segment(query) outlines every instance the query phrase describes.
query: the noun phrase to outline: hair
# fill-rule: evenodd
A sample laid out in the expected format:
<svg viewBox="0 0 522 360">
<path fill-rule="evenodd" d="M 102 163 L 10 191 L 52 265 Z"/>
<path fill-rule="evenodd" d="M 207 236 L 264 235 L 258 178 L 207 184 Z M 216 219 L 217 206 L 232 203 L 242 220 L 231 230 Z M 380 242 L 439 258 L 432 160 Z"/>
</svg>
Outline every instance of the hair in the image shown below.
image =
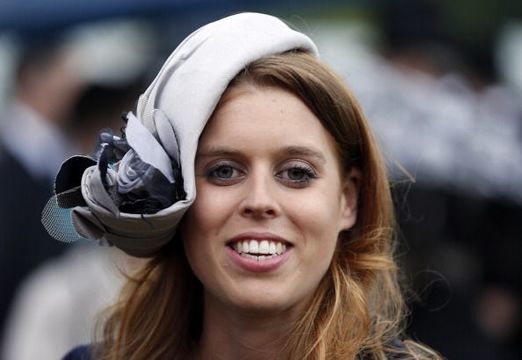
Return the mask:
<svg viewBox="0 0 522 360">
<path fill-rule="evenodd" d="M 394 211 L 384 162 L 360 105 L 338 76 L 312 56 L 301 51 L 293 51 L 260 59 L 250 64 L 234 78 L 229 87 L 245 84 L 261 87 L 276 87 L 293 93 L 303 101 L 321 122 L 324 128 L 333 136 L 344 172 L 356 166 L 362 175 L 359 187 L 358 218 L 353 228 L 340 234 L 337 247 L 330 266 L 315 292 L 306 311 L 295 324 L 286 341 L 286 350 L 292 359 L 385 359 L 392 354 L 398 354 L 405 359 L 442 359 L 436 352 L 411 340 L 403 340 L 398 347 L 397 340 L 403 338 L 403 327 L 406 311 L 398 280 L 398 268 L 394 259 Z M 202 320 L 202 286 L 191 270 L 184 253 L 181 239 L 174 239 L 136 274 L 130 278 L 123 290 L 119 303 L 114 306 L 105 325 L 99 354 L 102 359 L 185 359 L 200 332 Z"/>
</svg>

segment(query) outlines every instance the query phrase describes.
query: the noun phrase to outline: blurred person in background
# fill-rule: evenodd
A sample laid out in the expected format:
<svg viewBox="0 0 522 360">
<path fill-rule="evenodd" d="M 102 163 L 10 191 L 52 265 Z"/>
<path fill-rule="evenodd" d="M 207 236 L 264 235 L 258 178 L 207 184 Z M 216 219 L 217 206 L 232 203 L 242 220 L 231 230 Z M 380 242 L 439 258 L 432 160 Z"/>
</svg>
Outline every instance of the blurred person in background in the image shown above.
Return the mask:
<svg viewBox="0 0 522 360">
<path fill-rule="evenodd" d="M 46 263 L 30 274 L 20 287 L 5 329 L 5 335 L 0 348 L 0 359 L 25 360 L 52 360 L 61 359 L 64 354 L 73 347 L 89 342 L 94 333 L 100 312 L 115 301 L 122 284 L 125 279 L 121 272 L 128 272 L 140 264 L 140 260 L 127 255 L 115 248 L 105 249 L 82 244 L 73 247 L 63 255 Z"/>
<path fill-rule="evenodd" d="M 29 34 L 24 38 L 16 72 L 13 98 L 6 110 L 1 116 L 0 147 L 0 247 L 0 329 L 2 329 L 14 295 L 20 283 L 29 272 L 44 261 L 65 251 L 65 246 L 51 239 L 40 224 L 41 211 L 49 196 L 54 175 L 64 157 L 78 151 L 65 131 L 70 121 L 75 104 L 87 85 L 71 66 L 69 55 L 64 49 L 62 40 L 55 34 Z"/>
<path fill-rule="evenodd" d="M 119 132 L 122 110 L 131 107 L 137 94 L 141 91 L 154 55 L 152 42 L 144 46 L 144 40 L 148 38 L 148 27 L 117 22 L 113 23 L 89 25 L 48 34 L 44 32 L 24 45 L 18 68 L 13 99 L 4 116 L 1 134 L 3 148 L 0 165 L 3 176 L 1 181 L 0 232 L 2 282 L 1 303 L 3 335 L 0 339 L 0 355 L 7 359 L 55 359 L 67 349 L 89 336 L 92 325 L 92 316 L 119 286 L 117 274 L 104 274 L 105 278 L 95 268 L 109 268 L 113 257 L 98 256 L 97 252 L 84 252 L 81 247 L 59 257 L 68 247 L 47 235 L 40 221 L 43 208 L 50 195 L 55 174 L 63 160 L 73 153 L 92 154 L 100 129 L 107 128 Z M 89 272 L 91 281 L 85 277 L 77 279 L 84 272 Z M 62 324 L 61 331 L 55 331 L 55 322 Z"/>
<path fill-rule="evenodd" d="M 60 256 L 47 261 L 30 274 L 21 285 L 14 302 L 6 326 L 0 354 L 0 358 L 7 359 L 28 360 L 37 358 L 43 360 L 59 359 L 70 347 L 84 343 L 90 339 L 98 312 L 112 302 L 122 283 L 121 270 L 140 262 L 115 249 L 106 252 L 96 248 L 86 247 L 81 244 L 72 248 Z M 121 111 L 133 106 L 135 97 L 142 89 L 142 78 L 138 77 L 111 87 L 104 85 L 90 85 L 74 107 L 74 125 L 69 132 L 75 135 L 76 143 L 82 145 L 85 154 L 90 154 L 101 128 L 113 129 L 117 134 L 121 123 Z"/>
</svg>

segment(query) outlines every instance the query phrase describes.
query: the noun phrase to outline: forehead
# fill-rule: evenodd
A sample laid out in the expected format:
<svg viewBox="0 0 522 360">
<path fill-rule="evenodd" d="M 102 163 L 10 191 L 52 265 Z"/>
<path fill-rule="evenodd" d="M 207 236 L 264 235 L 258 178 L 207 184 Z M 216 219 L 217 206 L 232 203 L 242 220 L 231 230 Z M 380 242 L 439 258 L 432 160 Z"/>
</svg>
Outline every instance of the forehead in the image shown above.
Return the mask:
<svg viewBox="0 0 522 360">
<path fill-rule="evenodd" d="M 332 137 L 324 128 L 319 120 L 297 96 L 285 90 L 274 87 L 259 87 L 246 84 L 233 87 L 225 93 L 218 107 L 209 121 L 202 134 L 199 144 L 200 151 L 206 148 L 226 144 L 246 147 L 287 146 L 303 146 L 320 147 L 323 151 L 334 149 Z"/>
</svg>

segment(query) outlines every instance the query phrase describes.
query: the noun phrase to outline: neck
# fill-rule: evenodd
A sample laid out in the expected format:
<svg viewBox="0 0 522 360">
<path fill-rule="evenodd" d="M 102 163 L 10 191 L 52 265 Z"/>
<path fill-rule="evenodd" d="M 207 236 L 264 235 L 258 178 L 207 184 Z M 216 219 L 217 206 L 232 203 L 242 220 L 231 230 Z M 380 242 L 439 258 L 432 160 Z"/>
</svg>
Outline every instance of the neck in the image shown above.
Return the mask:
<svg viewBox="0 0 522 360">
<path fill-rule="evenodd" d="M 285 350 L 285 344 L 289 334 L 298 318 L 296 311 L 288 310 L 268 312 L 264 311 L 255 311 L 232 309 L 221 304 L 217 301 L 211 301 L 205 296 L 204 321 L 200 340 L 194 352 L 194 358 L 198 360 L 225 360 L 248 359 L 252 360 L 263 359 L 285 359 L 289 357 Z"/>
</svg>

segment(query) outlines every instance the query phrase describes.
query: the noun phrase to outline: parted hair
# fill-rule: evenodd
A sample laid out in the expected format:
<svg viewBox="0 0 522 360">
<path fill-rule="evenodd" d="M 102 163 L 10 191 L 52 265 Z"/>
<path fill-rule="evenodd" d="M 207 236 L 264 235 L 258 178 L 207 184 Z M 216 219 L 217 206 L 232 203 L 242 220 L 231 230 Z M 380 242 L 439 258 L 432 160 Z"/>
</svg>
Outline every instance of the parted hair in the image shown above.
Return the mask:
<svg viewBox="0 0 522 360">
<path fill-rule="evenodd" d="M 341 165 L 346 174 L 353 167 L 359 168 L 360 174 L 357 222 L 351 230 L 340 232 L 336 250 L 329 268 L 316 290 L 305 312 L 293 326 L 285 341 L 285 359 L 333 360 L 360 359 L 442 359 L 436 352 L 421 344 L 404 338 L 403 329 L 406 310 L 398 279 L 398 268 L 394 257 L 395 225 L 394 212 L 386 170 L 380 151 L 360 105 L 341 79 L 324 64 L 305 52 L 293 51 L 262 58 L 250 64 L 233 79 L 228 88 L 247 83 L 252 86 L 281 88 L 299 97 L 315 115 L 334 139 Z M 96 359 L 117 360 L 186 359 L 197 342 L 201 330 L 203 299 L 202 285 L 193 273 L 184 254 L 182 239 L 175 238 L 136 273 L 130 276 L 122 291 L 119 302 L 108 310 L 97 352 Z"/>
</svg>

